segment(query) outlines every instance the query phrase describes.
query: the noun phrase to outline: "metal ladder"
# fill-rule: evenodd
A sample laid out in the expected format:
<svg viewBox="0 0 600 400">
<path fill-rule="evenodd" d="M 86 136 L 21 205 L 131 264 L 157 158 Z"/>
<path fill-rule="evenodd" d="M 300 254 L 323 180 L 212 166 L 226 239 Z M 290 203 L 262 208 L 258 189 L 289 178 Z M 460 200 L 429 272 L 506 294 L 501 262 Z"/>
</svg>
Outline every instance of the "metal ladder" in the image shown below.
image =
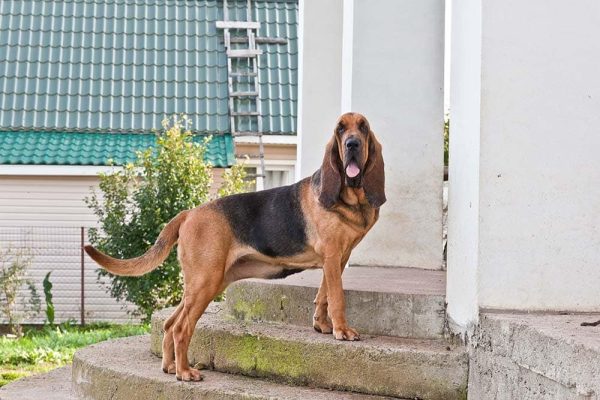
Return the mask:
<svg viewBox="0 0 600 400">
<path fill-rule="evenodd" d="M 240 155 L 259 160 L 256 174 L 248 175 L 256 179 L 256 187 L 258 191 L 264 188 L 265 169 L 263 135 L 262 125 L 259 77 L 259 56 L 263 53 L 256 45 L 256 34 L 260 27 L 260 23 L 252 21 L 252 7 L 251 0 L 247 0 L 246 21 L 237 21 L 229 20 L 228 1 L 224 0 L 224 20 L 215 22 L 217 29 L 224 29 L 224 44 L 226 49 L 228 77 L 228 105 L 231 131 L 232 137 L 257 137 L 259 153 L 254 155 L 248 154 Z M 237 32 L 246 31 L 247 39 L 236 36 L 232 38 L 230 30 Z M 248 129 L 244 130 L 239 130 L 244 118 Z M 239 46 L 248 42 L 248 47 Z"/>
</svg>

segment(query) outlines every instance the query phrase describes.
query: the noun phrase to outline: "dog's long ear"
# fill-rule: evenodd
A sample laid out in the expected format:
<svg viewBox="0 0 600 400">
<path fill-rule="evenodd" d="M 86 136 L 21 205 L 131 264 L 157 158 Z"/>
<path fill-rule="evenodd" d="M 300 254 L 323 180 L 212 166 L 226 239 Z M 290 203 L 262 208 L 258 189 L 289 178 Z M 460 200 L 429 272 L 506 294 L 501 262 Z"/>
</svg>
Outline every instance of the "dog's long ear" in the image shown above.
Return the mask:
<svg viewBox="0 0 600 400">
<path fill-rule="evenodd" d="M 338 201 L 341 188 L 342 179 L 341 175 L 342 163 L 339 155 L 339 151 L 337 141 L 335 135 L 334 135 L 327 145 L 325 154 L 322 165 L 320 169 L 320 181 L 318 187 L 319 193 L 318 197 L 320 204 L 326 208 L 330 208 Z"/>
<path fill-rule="evenodd" d="M 385 187 L 385 181 L 384 162 L 382 154 L 382 147 L 375 137 L 375 136 L 371 130 L 369 133 L 369 151 L 366 169 L 363 178 L 363 187 L 368 201 L 372 207 L 377 208 L 386 202 Z"/>
</svg>

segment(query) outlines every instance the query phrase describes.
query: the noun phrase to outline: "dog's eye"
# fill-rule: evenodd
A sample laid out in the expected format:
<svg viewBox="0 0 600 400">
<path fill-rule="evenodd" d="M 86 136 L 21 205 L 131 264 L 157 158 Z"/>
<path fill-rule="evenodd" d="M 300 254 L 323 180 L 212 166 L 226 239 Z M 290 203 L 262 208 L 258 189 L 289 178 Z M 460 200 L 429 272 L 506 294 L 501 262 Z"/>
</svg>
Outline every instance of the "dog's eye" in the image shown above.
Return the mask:
<svg viewBox="0 0 600 400">
<path fill-rule="evenodd" d="M 345 127 L 341 124 L 339 124 L 337 128 L 337 133 L 341 134 L 345 131 Z"/>
<path fill-rule="evenodd" d="M 368 126 L 367 125 L 364 121 L 362 121 L 359 126 L 359 130 L 360 129 L 362 133 L 367 134 L 369 130 Z"/>
</svg>

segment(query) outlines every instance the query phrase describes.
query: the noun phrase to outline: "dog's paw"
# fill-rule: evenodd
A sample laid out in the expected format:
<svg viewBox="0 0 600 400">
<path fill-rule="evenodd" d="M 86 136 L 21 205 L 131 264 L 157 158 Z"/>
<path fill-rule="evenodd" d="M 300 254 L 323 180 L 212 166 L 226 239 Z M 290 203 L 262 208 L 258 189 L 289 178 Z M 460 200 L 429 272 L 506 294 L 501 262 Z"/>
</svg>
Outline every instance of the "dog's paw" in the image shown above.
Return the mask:
<svg viewBox="0 0 600 400">
<path fill-rule="evenodd" d="M 331 334 L 333 330 L 333 326 L 332 326 L 331 322 L 327 321 L 322 322 L 315 320 L 313 322 L 313 326 L 314 330 L 320 333 L 327 334 Z"/>
<path fill-rule="evenodd" d="M 172 362 L 166 366 L 163 366 L 162 369 L 164 373 L 171 374 L 175 374 L 176 372 L 176 367 L 175 362 Z"/>
<path fill-rule="evenodd" d="M 356 341 L 360 340 L 360 336 L 357 331 L 352 328 L 347 327 L 337 328 L 333 327 L 333 334 L 336 340 Z"/>
<path fill-rule="evenodd" d="M 181 371 L 178 371 L 176 375 L 177 380 L 182 381 L 201 381 L 205 378 L 204 377 L 200 372 L 198 369 L 193 368 L 189 368 Z"/>
<path fill-rule="evenodd" d="M 313 316 L 313 326 L 314 330 L 320 333 L 326 334 L 330 334 L 333 330 L 333 326 L 326 313 L 321 313 L 317 310 L 315 310 L 315 314 Z"/>
</svg>

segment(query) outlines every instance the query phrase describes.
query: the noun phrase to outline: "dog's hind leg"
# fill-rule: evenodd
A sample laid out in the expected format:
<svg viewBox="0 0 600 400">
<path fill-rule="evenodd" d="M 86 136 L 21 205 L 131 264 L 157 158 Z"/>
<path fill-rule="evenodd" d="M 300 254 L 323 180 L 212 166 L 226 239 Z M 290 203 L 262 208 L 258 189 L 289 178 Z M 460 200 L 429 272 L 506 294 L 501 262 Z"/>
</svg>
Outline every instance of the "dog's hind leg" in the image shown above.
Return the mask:
<svg viewBox="0 0 600 400">
<path fill-rule="evenodd" d="M 313 327 L 316 331 L 324 334 L 328 334 L 332 333 L 333 329 L 332 322 L 328 319 L 327 304 L 327 286 L 325 274 L 323 274 L 321 284 L 314 301 L 315 307 L 315 311 L 313 317 Z"/>
<path fill-rule="evenodd" d="M 209 304 L 224 287 L 225 268 L 231 244 L 231 231 L 220 213 L 207 209 L 200 208 L 193 212 L 184 225 L 180 228 L 178 248 L 178 256 L 184 279 L 184 292 L 181 310 L 171 328 L 174 344 L 176 375 L 178 380 L 189 381 L 198 381 L 203 379 L 200 370 L 190 367 L 188 357 L 189 344 L 197 322 Z"/>
<path fill-rule="evenodd" d="M 185 381 L 198 381 L 204 379 L 198 369 L 190 367 L 188 359 L 188 347 L 197 322 L 209 304 L 217 294 L 221 286 L 222 280 L 222 275 L 216 279 L 212 276 L 196 276 L 187 283 L 186 284 L 182 309 L 172 328 L 174 343 L 176 370 L 177 379 Z"/>
<path fill-rule="evenodd" d="M 184 299 L 182 300 L 170 317 L 164 322 L 163 327 L 164 335 L 162 343 L 162 368 L 163 372 L 171 374 L 175 374 L 176 370 L 175 365 L 175 361 L 174 344 L 172 326 L 178 317 L 182 309 L 183 309 Z"/>
</svg>

